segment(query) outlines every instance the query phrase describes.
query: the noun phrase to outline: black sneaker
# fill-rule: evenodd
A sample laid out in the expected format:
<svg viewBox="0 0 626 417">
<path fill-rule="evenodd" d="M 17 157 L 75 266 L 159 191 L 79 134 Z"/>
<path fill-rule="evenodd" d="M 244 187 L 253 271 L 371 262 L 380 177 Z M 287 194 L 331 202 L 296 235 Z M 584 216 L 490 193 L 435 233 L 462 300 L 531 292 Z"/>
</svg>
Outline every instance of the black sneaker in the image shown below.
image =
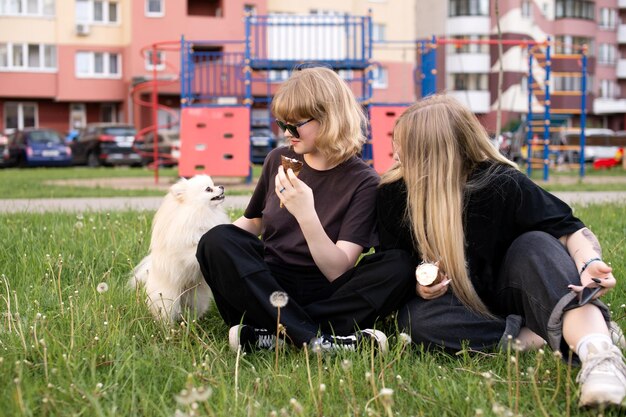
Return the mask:
<svg viewBox="0 0 626 417">
<path fill-rule="evenodd" d="M 264 350 L 270 350 L 275 348 L 276 344 L 276 334 L 266 329 L 260 329 L 244 324 L 230 327 L 229 334 L 229 345 L 232 351 L 237 351 L 238 347 L 241 346 L 243 351 L 248 352 L 261 349 Z M 281 345 L 285 342 L 281 339 L 278 343 Z"/>
<path fill-rule="evenodd" d="M 369 345 L 373 341 L 374 348 L 383 353 L 388 352 L 388 344 L 386 335 L 380 331 L 372 329 L 365 329 L 348 336 L 342 336 L 322 335 L 311 340 L 310 344 L 312 351 L 332 352 L 347 351 L 355 351 L 360 347 Z"/>
</svg>

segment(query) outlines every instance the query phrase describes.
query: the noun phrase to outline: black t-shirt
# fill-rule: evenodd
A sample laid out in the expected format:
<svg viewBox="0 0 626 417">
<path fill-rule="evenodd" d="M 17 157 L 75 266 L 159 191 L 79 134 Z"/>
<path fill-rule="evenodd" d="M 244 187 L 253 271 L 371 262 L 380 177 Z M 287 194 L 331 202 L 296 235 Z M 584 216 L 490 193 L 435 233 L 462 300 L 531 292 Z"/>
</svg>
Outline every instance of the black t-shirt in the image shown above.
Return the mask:
<svg viewBox="0 0 626 417">
<path fill-rule="evenodd" d="M 315 266 L 303 234 L 296 220 L 287 209 L 279 207 L 279 200 L 275 193 L 275 177 L 281 164 L 281 155 L 301 160 L 305 164 L 297 177 L 313 190 L 315 208 L 322 225 L 329 238 L 335 243 L 340 240 L 351 242 L 361 246 L 366 250 L 378 243 L 375 231 L 375 204 L 379 175 L 359 157 L 352 157 L 330 170 L 318 171 L 307 165 L 303 158 L 288 147 L 281 147 L 272 151 L 266 158 L 260 178 L 244 215 L 247 218 L 262 218 L 263 226 L 262 238 L 265 245 L 265 261 L 271 264 L 311 267 Z"/>
<path fill-rule="evenodd" d="M 491 297 L 493 286 L 505 255 L 513 240 L 527 231 L 543 231 L 557 238 L 570 234 L 584 227 L 583 223 L 573 215 L 569 206 L 531 181 L 527 176 L 511 167 L 489 163 L 481 163 L 473 170 L 470 180 L 489 174 L 489 181 L 481 188 L 466 192 L 464 199 L 463 223 L 466 242 L 466 257 L 472 282 L 481 299 L 488 303 Z M 403 179 L 380 187 L 377 198 L 378 226 L 381 250 L 385 250 L 397 248 L 406 250 L 413 255 L 416 265 L 422 260 L 414 247 L 410 223 L 405 219 L 406 201 L 406 187 Z"/>
</svg>

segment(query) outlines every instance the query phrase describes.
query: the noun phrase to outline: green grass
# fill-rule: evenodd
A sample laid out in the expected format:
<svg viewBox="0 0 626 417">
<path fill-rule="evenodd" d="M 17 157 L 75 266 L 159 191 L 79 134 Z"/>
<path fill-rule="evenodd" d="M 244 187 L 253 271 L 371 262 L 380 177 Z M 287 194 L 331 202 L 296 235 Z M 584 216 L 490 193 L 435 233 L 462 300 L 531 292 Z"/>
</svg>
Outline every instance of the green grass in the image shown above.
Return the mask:
<svg viewBox="0 0 626 417">
<path fill-rule="evenodd" d="M 291 348 L 281 351 L 277 369 L 272 351 L 238 356 L 227 349 L 227 329 L 214 309 L 207 317 L 171 327 L 153 321 L 141 296 L 126 286 L 131 268 L 147 253 L 152 212 L 113 212 L 76 215 L 55 213 L 0 215 L 0 395 L 0 416 L 171 416 L 178 415 L 233 416 L 504 416 L 507 409 L 525 416 L 595 416 L 599 413 L 577 410 L 574 374 L 550 353 L 504 353 L 482 354 L 464 351 L 457 355 L 427 354 L 397 342 L 394 330 L 386 327 L 391 337 L 391 352 L 387 355 L 372 355 L 369 349 L 360 353 L 320 356 Z M 626 270 L 626 219 L 621 205 L 576 207 L 576 213 L 600 236 L 606 260 L 612 262 L 618 281 Z M 618 288 L 606 297 L 619 323 L 624 326 L 624 283 L 618 282 Z M 184 391 L 192 392 L 193 388 L 212 390 L 210 398 L 198 398 L 197 406 L 185 404 Z M 109 291 L 97 292 L 98 284 L 106 282 Z M 618 416 L 615 412 L 607 411 L 604 416 Z"/>
<path fill-rule="evenodd" d="M 125 167 L 109 168 L 97 168 L 74 167 L 70 168 L 4 169 L 0 169 L 0 194 L 3 199 L 30 198 L 110 197 L 151 196 L 163 196 L 163 190 L 152 186 L 153 182 L 148 182 L 145 189 L 119 189 L 97 186 L 81 186 L 59 185 L 50 182 L 56 180 L 111 178 L 154 178 L 154 172 L 145 168 L 129 168 Z M 597 171 L 589 169 L 586 178 L 581 181 L 577 180 L 578 175 L 577 171 L 554 171 L 550 173 L 550 181 L 546 183 L 542 179 L 542 171 L 534 170 L 531 178 L 548 191 L 626 191 L 626 171 L 620 167 L 609 170 Z M 177 168 L 161 168 L 158 173 L 162 183 L 166 181 L 174 182 L 178 175 Z M 230 187 L 226 186 L 227 195 L 251 194 L 250 187 Z M 253 178 L 259 178 L 261 170 L 261 166 L 253 165 Z M 609 181 L 598 180 L 609 176 Z M 617 182 L 611 181 L 611 177 L 617 177 Z M 562 183 L 563 179 L 567 179 L 569 183 Z"/>
<path fill-rule="evenodd" d="M 120 189 L 96 186 L 82 186 L 54 184 L 54 180 L 83 180 L 105 178 L 154 178 L 154 171 L 144 168 L 114 167 L 89 168 L 83 167 L 73 167 L 69 168 L 38 168 L 20 169 L 14 168 L 0 169 L 0 194 L 2 199 L 33 198 L 62 198 L 85 197 L 119 197 L 142 196 L 162 196 L 164 190 L 151 186 L 155 182 L 151 182 L 143 189 Z M 178 168 L 159 168 L 160 183 L 174 182 L 178 177 Z M 227 187 L 227 195 L 250 194 L 252 190 L 246 189 L 238 190 Z M 256 164 L 253 168 L 253 178 L 259 178 L 261 167 Z M 240 182 L 244 183 L 243 177 Z"/>
</svg>

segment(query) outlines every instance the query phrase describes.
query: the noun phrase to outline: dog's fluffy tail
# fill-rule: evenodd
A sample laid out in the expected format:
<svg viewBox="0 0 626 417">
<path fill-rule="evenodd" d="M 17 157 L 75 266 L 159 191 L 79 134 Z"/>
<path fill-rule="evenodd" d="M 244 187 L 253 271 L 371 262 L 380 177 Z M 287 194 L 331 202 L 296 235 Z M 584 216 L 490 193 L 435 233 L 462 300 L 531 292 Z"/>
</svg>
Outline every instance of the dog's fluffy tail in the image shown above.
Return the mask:
<svg viewBox="0 0 626 417">
<path fill-rule="evenodd" d="M 147 255 L 133 270 L 132 275 L 129 280 L 129 286 L 134 289 L 138 285 L 143 286 L 146 284 L 151 267 L 151 255 Z"/>
</svg>

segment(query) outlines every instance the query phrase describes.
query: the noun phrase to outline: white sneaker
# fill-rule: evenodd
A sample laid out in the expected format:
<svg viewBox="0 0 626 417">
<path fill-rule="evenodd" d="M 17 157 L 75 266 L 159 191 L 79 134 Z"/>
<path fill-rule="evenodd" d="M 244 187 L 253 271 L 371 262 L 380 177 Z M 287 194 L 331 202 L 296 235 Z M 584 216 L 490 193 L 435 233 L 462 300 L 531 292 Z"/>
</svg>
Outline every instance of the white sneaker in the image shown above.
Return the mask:
<svg viewBox="0 0 626 417">
<path fill-rule="evenodd" d="M 611 321 L 608 326 L 611 338 L 615 346 L 616 346 L 622 349 L 626 349 L 626 340 L 623 332 L 621 328 L 615 321 Z"/>
<path fill-rule="evenodd" d="M 620 349 L 613 345 L 609 346 L 606 342 L 600 348 L 590 342 L 589 351 L 586 360 L 582 363 L 582 367 L 576 379 L 579 384 L 581 393 L 579 401 L 579 407 L 590 407 L 611 405 L 620 406 L 626 395 L 626 366 L 624 363 L 624 358 Z"/>
<path fill-rule="evenodd" d="M 277 340 L 275 333 L 266 329 L 259 328 L 255 328 L 249 325 L 240 324 L 230 328 L 229 333 L 229 345 L 231 350 L 237 352 L 239 345 L 246 352 L 251 352 L 255 350 L 271 350 L 275 348 Z M 279 339 L 278 342 L 280 348 L 284 343 L 283 339 Z"/>
<path fill-rule="evenodd" d="M 322 335 L 311 340 L 310 344 L 312 351 L 319 350 L 323 352 L 355 351 L 360 348 L 368 345 L 372 343 L 375 349 L 382 353 L 388 352 L 388 343 L 386 335 L 380 331 L 372 329 L 365 329 L 348 336 Z"/>
</svg>

